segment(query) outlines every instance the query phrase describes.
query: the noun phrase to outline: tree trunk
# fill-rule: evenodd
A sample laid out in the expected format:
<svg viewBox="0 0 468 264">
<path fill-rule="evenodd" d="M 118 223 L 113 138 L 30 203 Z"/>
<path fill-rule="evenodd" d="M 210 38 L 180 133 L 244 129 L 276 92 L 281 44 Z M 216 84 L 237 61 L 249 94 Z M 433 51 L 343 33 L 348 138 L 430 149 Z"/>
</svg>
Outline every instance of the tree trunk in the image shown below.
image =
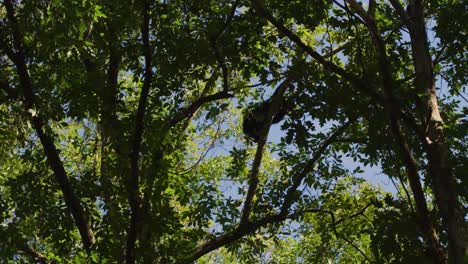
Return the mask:
<svg viewBox="0 0 468 264">
<path fill-rule="evenodd" d="M 462 209 L 458 199 L 458 195 L 455 186 L 455 180 L 449 165 L 449 150 L 444 138 L 443 127 L 443 120 L 439 111 L 435 85 L 435 80 L 432 60 L 430 56 L 422 4 L 419 0 L 408 7 L 408 14 L 412 20 L 409 26 L 412 48 L 413 61 L 415 70 L 415 87 L 419 91 L 427 96 L 423 99 L 427 101 L 422 106 L 423 109 L 419 109 L 424 115 L 423 125 L 425 125 L 425 142 L 429 165 L 429 173 L 431 180 L 436 202 L 442 218 L 444 227 L 448 235 L 449 253 L 449 263 L 463 263 L 463 260 L 466 248 L 466 234 L 467 232 Z"/>
</svg>

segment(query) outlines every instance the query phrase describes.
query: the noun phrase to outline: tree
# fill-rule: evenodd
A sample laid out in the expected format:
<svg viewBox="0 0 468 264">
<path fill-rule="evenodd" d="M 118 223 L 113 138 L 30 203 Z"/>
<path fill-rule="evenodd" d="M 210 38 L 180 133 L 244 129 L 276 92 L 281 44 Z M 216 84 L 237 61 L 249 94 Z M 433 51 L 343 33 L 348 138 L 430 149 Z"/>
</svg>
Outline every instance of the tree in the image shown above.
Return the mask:
<svg viewBox="0 0 468 264">
<path fill-rule="evenodd" d="M 23 1 L 3 0 L 0 10 L 0 114 L 1 144 L 0 205 L 2 209 L 0 234 L 8 239 L 0 242 L 0 258 L 6 262 L 107 263 L 274 262 L 407 262 L 416 259 L 437 263 L 465 263 L 468 231 L 465 219 L 467 154 L 466 119 L 466 26 L 466 4 L 453 0 L 366 1 L 344 0 L 288 1 L 194 1 L 184 0 L 162 1 L 143 0 L 135 1 Z M 241 124 L 244 114 L 266 99 L 282 82 L 289 86 L 283 95 L 296 104 L 281 124 L 281 132 L 271 132 L 274 109 L 281 102 L 272 97 L 260 138 L 254 145 L 243 137 Z M 376 166 L 396 185 L 395 193 L 386 193 L 360 179 L 361 168 L 350 169 L 345 160 L 350 158 L 362 166 Z"/>
</svg>

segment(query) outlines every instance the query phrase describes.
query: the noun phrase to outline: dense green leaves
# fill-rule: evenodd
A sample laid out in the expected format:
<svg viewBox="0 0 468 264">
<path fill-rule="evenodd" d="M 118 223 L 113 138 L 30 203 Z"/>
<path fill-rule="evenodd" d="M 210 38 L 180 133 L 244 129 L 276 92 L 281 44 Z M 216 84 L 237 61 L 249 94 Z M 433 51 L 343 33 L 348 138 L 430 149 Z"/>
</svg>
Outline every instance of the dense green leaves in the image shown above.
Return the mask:
<svg viewBox="0 0 468 264">
<path fill-rule="evenodd" d="M 401 20 L 401 10 L 386 1 L 247 1 L 241 0 L 201 1 L 184 0 L 152 1 L 77 1 L 3 0 L 0 5 L 0 238 L 0 263 L 173 263 L 177 262 L 220 263 L 437 263 L 436 248 L 440 245 L 444 254 L 452 244 L 444 209 L 439 205 L 440 183 L 431 168 L 446 168 L 454 186 L 452 200 L 466 203 L 467 139 L 466 76 L 466 5 L 460 1 L 425 1 L 422 8 L 429 38 L 422 53 L 430 55 L 430 81 L 435 90 L 423 88 L 414 48 L 417 44 L 411 26 L 418 19 Z M 249 141 L 242 132 L 243 115 L 262 104 L 286 77 L 292 80 L 285 93 L 285 102 L 293 106 L 281 123 L 272 126 L 265 148 Z M 75 195 L 95 240 L 89 248 L 66 194 Z M 143 127 L 139 150 L 135 147 L 134 136 L 139 124 Z M 431 226 L 440 240 L 435 245 L 427 236 L 427 226 Z M 441 163 L 434 165 L 433 142 L 438 143 Z M 128 249 L 128 236 L 133 227 L 136 231 L 135 246 Z M 143 123 L 135 120 L 143 100 L 145 105 Z M 407 153 L 415 162 L 417 178 L 412 177 Z M 425 216 L 418 203 L 418 196 L 430 208 Z M 439 138 L 431 134 L 440 122 L 443 132 Z M 393 186 L 382 189 L 376 182 L 391 181 Z M 382 82 L 386 69 L 390 72 L 391 84 Z M 432 120 L 434 108 L 440 113 L 442 122 Z M 138 171 L 137 185 L 132 185 L 131 171 Z M 148 97 L 141 96 L 144 83 L 149 84 Z M 52 152 L 60 157 L 59 163 L 51 161 Z M 383 53 L 376 44 L 380 37 L 384 45 Z M 437 106 L 427 107 L 434 94 Z M 70 189 L 64 188 L 63 179 L 69 179 Z M 65 175 L 57 175 L 57 166 L 65 170 Z M 30 78 L 32 87 L 25 86 L 25 77 Z M 51 138 L 51 144 L 44 143 L 44 135 Z M 144 24 L 150 25 L 146 40 Z M 130 262 L 127 252 L 135 253 Z M 414 180 L 424 186 L 418 190 Z"/>
</svg>

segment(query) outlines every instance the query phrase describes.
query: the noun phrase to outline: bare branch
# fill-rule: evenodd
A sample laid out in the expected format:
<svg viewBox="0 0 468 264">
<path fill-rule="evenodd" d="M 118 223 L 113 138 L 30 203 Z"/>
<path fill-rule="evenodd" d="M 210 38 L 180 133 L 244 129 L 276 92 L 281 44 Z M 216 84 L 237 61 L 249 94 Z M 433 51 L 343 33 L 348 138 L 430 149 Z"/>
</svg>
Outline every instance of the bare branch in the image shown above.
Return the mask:
<svg viewBox="0 0 468 264">
<path fill-rule="evenodd" d="M 198 166 L 212 149 L 214 148 L 216 140 L 217 140 L 221 130 L 222 121 L 221 119 L 218 123 L 217 128 L 215 134 L 211 140 L 208 146 L 203 152 L 194 164 L 180 171 L 173 172 L 169 171 L 168 172 L 172 174 L 179 175 L 185 174 L 191 171 Z"/>
</svg>

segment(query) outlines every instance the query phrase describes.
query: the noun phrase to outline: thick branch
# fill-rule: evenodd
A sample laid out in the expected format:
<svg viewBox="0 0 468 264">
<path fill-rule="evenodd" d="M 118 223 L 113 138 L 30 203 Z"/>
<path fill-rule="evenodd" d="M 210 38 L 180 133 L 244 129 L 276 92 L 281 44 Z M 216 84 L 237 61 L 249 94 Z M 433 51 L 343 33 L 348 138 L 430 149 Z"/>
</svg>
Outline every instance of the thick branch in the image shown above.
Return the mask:
<svg viewBox="0 0 468 264">
<path fill-rule="evenodd" d="M 253 202 L 257 188 L 259 182 L 258 177 L 259 170 L 261 163 L 269 129 L 272 123 L 270 122 L 267 129 L 265 134 L 260 140 L 257 145 L 256 154 L 252 166 L 249 179 L 249 185 L 246 197 L 242 211 L 241 220 L 240 225 L 249 225 L 249 217 L 253 206 Z M 272 117 L 270 115 L 270 120 Z"/>
<path fill-rule="evenodd" d="M 135 119 L 135 125 L 131 147 L 130 162 L 131 169 L 128 184 L 129 201 L 131 212 L 129 229 L 127 234 L 126 255 L 126 263 L 130 264 L 135 262 L 135 257 L 134 252 L 141 220 L 141 215 L 142 203 L 139 188 L 139 158 L 144 126 L 144 119 L 149 92 L 152 80 L 152 49 L 149 42 L 150 17 L 149 13 L 151 6 L 151 0 L 143 0 L 143 21 L 141 31 L 143 45 L 142 46 L 145 60 L 144 81 L 139 100 L 138 107 Z"/>
<path fill-rule="evenodd" d="M 179 264 L 186 263 L 192 263 L 204 255 L 228 244 L 232 243 L 245 236 L 253 233 L 261 227 L 265 226 L 268 224 L 281 222 L 287 219 L 286 217 L 283 217 L 278 214 L 271 216 L 262 218 L 258 220 L 247 225 L 240 225 L 234 230 L 225 234 L 215 238 L 201 245 L 194 250 L 188 257 L 184 258 L 178 262 Z"/>
<path fill-rule="evenodd" d="M 44 149 L 49 165 L 53 171 L 56 179 L 63 194 L 65 202 L 73 217 L 80 234 L 84 246 L 88 251 L 95 242 L 94 235 L 83 208 L 78 198 L 75 194 L 59 156 L 52 136 L 47 133 L 49 129 L 40 116 L 36 115 L 35 104 L 35 98 L 32 81 L 27 68 L 25 53 L 23 49 L 22 38 L 16 18 L 13 5 L 11 0 L 5 0 L 4 4 L 6 8 L 9 21 L 13 30 L 13 40 L 16 51 L 10 58 L 16 66 L 23 92 L 25 109 L 27 112 L 31 113 L 30 118 L 32 125 L 38 136 Z M 2 46 L 7 43 L 2 41 Z M 5 46 L 0 48 L 7 49 Z"/>
</svg>

